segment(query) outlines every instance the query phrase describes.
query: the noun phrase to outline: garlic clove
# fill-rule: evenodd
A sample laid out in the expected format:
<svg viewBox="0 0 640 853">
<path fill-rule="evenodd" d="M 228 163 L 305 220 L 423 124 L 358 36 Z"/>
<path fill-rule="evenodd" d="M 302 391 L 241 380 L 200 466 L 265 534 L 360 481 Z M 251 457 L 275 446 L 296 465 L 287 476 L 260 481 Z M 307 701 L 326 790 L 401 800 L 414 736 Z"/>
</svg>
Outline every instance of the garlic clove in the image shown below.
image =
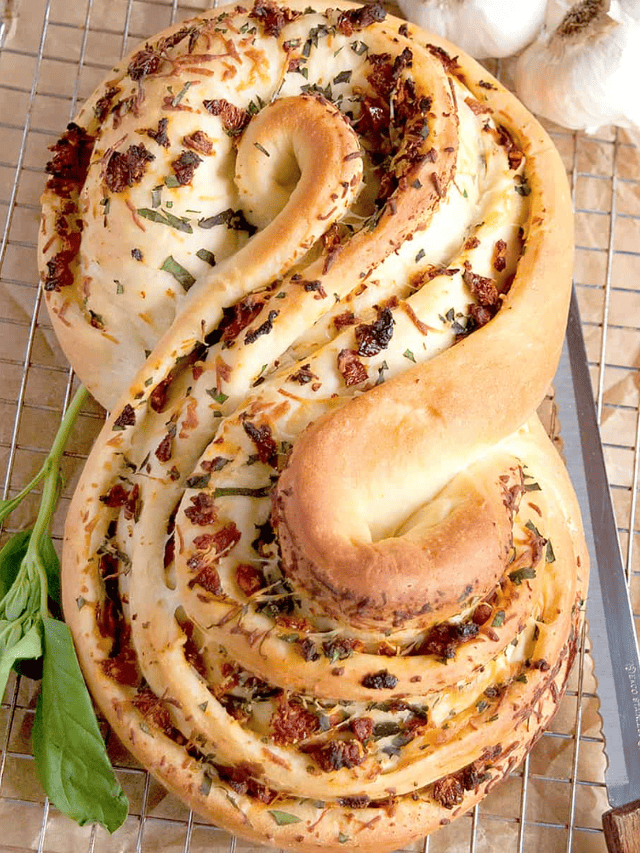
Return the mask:
<svg viewBox="0 0 640 853">
<path fill-rule="evenodd" d="M 520 99 L 534 112 L 564 127 L 593 132 L 604 125 L 615 124 L 626 128 L 640 127 L 640 100 L 637 96 L 636 86 L 640 71 L 640 3 L 627 0 L 583 0 L 572 6 L 553 30 L 546 25 L 539 37 L 518 59 L 515 70 L 515 88 Z M 559 4 L 551 2 L 549 16 L 557 15 Z"/>
<path fill-rule="evenodd" d="M 516 3 L 511 0 L 398 0 L 400 8 L 407 19 L 446 38 L 476 58 L 509 56 L 521 50 L 533 40 L 543 24 L 547 0 L 528 0 Z"/>
</svg>

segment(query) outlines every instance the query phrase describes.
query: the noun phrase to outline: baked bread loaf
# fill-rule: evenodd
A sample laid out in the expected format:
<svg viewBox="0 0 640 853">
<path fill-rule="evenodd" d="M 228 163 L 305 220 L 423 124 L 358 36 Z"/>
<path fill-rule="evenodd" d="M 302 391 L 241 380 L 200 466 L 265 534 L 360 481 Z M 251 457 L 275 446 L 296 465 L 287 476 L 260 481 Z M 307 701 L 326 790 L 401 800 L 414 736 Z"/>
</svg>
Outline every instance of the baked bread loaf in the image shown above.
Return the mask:
<svg viewBox="0 0 640 853">
<path fill-rule="evenodd" d="M 535 415 L 558 361 L 569 298 L 572 252 L 571 210 L 562 163 L 539 124 L 485 70 L 450 45 L 371 6 L 293 3 L 285 7 L 258 0 L 253 6 L 213 9 L 148 41 L 117 67 L 55 148 L 42 231 L 43 276 L 51 313 L 70 360 L 98 398 L 114 409 L 86 464 L 69 513 L 63 559 L 64 608 L 91 691 L 116 732 L 151 772 L 199 813 L 246 837 L 287 849 L 387 851 L 436 830 L 479 801 L 526 755 L 557 709 L 577 645 L 588 569 L 579 511 L 563 465 Z"/>
</svg>

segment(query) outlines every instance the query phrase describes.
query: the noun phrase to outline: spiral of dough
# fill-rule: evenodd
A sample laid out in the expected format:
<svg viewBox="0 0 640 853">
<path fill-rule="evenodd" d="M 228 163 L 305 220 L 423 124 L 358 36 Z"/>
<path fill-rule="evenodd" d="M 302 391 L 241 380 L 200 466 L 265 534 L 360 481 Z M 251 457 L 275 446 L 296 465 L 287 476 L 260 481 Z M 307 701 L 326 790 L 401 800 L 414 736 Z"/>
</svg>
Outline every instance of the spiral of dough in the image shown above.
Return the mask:
<svg viewBox="0 0 640 853">
<path fill-rule="evenodd" d="M 556 368 L 568 303 L 571 266 L 570 207 L 563 168 L 543 130 L 495 80 L 453 47 L 371 6 L 256 2 L 250 7 L 217 8 L 164 32 L 132 53 L 94 95 L 53 150 L 41 238 L 42 276 L 54 325 L 73 364 L 112 413 L 92 451 L 69 511 L 63 561 L 64 606 L 93 695 L 121 738 L 157 777 L 200 813 L 249 838 L 293 849 L 391 850 L 439 827 L 475 804 L 524 757 L 555 712 L 575 653 L 588 571 L 579 511 L 563 465 L 535 414 Z"/>
</svg>

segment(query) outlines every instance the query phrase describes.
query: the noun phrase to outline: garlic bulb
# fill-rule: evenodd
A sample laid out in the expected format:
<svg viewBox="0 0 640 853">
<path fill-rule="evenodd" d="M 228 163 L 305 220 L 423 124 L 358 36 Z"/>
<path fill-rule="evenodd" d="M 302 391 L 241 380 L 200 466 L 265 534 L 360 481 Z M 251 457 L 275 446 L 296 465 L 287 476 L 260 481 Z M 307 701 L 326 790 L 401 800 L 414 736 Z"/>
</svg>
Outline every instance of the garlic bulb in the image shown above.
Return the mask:
<svg viewBox="0 0 640 853">
<path fill-rule="evenodd" d="M 547 23 L 540 36 L 518 59 L 515 71 L 515 88 L 520 99 L 534 112 L 568 128 L 593 132 L 603 125 L 614 124 L 627 128 L 640 127 L 640 99 L 637 93 L 637 82 L 640 76 L 640 0 L 583 0 L 573 5 L 554 29 L 549 26 L 550 17 L 557 13 L 557 4 L 551 3 Z"/>
<path fill-rule="evenodd" d="M 520 0 L 515 3 L 511 0 L 398 0 L 402 13 L 411 21 L 446 38 L 476 58 L 509 56 L 521 50 L 533 40 L 544 22 L 546 0 Z"/>
</svg>

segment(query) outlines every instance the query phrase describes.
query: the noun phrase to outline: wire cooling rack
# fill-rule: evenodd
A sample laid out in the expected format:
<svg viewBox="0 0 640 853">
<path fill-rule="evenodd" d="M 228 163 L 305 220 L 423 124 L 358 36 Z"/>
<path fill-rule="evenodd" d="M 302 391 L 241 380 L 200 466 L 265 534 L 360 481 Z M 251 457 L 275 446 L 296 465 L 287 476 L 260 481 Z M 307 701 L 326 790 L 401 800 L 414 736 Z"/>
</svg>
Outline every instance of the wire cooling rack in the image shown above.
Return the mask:
<svg viewBox="0 0 640 853">
<path fill-rule="evenodd" d="M 53 334 L 39 291 L 35 259 L 40 197 L 47 151 L 82 102 L 108 71 L 116 58 L 162 27 L 214 4 L 197 0 L 6 0 L 0 25 L 0 458 L 4 474 L 3 497 L 15 495 L 37 472 L 48 450 L 73 387 L 73 378 Z M 640 549 L 638 507 L 640 424 L 640 334 L 640 153 L 621 131 L 611 130 L 589 138 L 550 127 L 572 180 L 577 226 L 576 281 L 619 532 L 637 623 L 640 619 Z M 603 778 L 605 764 L 591 660 L 584 642 L 565 698 L 549 732 L 543 736 L 523 766 L 474 811 L 411 850 L 427 853 L 512 853 L 602 853 L 606 850 L 599 819 L 608 806 Z M 12 676 L 0 708 L 0 851 L 47 851 L 51 853 L 86 853 L 248 851 L 257 847 L 199 820 L 144 772 L 104 727 L 110 756 L 132 807 L 126 824 L 111 837 L 99 827 L 78 827 L 47 802 L 37 780 L 29 741 L 38 689 L 37 682 Z M 101 424 L 103 411 L 91 402 L 82 413 L 64 459 L 66 485 L 54 523 L 54 541 L 60 542 L 64 517 L 78 473 Z M 33 523 L 39 497 L 36 492 L 9 520 L 2 538 Z"/>
</svg>

